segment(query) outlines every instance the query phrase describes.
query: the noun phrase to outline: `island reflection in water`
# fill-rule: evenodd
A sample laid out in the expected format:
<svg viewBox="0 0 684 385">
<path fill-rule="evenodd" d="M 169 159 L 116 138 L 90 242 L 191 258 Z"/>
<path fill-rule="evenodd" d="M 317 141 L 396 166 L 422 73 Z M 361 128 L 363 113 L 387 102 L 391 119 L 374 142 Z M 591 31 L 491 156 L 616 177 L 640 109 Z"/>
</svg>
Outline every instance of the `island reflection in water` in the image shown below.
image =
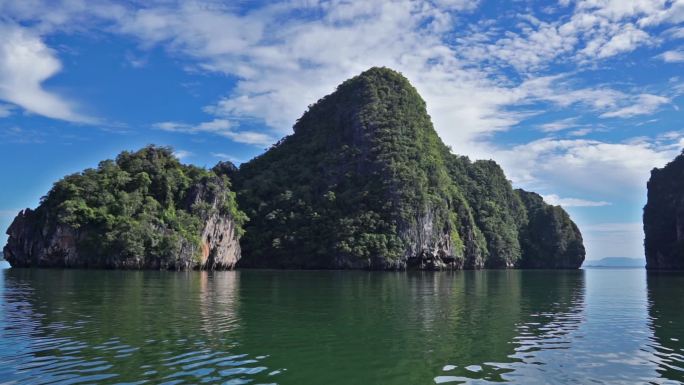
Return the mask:
<svg viewBox="0 0 684 385">
<path fill-rule="evenodd" d="M 677 272 L 652 272 L 647 275 L 650 323 L 652 333 L 649 353 L 653 354 L 653 361 L 658 364 L 657 373 L 664 378 L 680 383 L 684 382 L 684 274 Z"/>
<path fill-rule="evenodd" d="M 681 381 L 684 364 L 682 341 L 684 275 L 647 275 L 643 269 L 592 269 L 584 271 L 471 271 L 447 273 L 402 273 L 323 271 L 276 271 L 198 272 L 152 272 L 1 269 L 0 346 L 0 384 L 94 383 L 237 384 L 404 384 L 509 382 L 524 384 L 596 382 L 627 383 Z"/>
</svg>

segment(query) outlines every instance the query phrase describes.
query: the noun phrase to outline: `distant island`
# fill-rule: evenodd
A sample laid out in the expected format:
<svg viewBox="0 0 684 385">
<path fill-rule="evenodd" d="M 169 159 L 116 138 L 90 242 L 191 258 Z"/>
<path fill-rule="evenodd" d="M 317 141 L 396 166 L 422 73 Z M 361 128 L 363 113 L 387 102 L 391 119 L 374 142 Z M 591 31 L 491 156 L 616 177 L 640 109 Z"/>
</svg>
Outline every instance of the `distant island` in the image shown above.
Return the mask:
<svg viewBox="0 0 684 385">
<path fill-rule="evenodd" d="M 58 181 L 35 210 L 27 209 L 20 213 L 9 228 L 5 255 L 12 266 L 98 267 L 134 269 L 229 269 L 235 267 L 318 269 L 369 269 L 392 270 L 417 269 L 543 268 L 578 269 L 586 256 L 580 229 L 560 206 L 547 205 L 539 194 L 513 188 L 498 164 L 490 160 L 475 161 L 453 154 L 435 132 L 422 97 L 403 75 L 387 68 L 373 68 L 341 84 L 335 92 L 319 100 L 294 124 L 294 133 L 282 139 L 269 150 L 238 168 L 224 161 L 210 170 L 180 164 L 169 148 L 149 146 L 136 152 L 124 152 L 115 159 Z"/>
<path fill-rule="evenodd" d="M 643 267 L 647 264 L 643 258 L 611 257 L 609 257 L 596 260 L 586 260 L 582 267 Z"/>
</svg>

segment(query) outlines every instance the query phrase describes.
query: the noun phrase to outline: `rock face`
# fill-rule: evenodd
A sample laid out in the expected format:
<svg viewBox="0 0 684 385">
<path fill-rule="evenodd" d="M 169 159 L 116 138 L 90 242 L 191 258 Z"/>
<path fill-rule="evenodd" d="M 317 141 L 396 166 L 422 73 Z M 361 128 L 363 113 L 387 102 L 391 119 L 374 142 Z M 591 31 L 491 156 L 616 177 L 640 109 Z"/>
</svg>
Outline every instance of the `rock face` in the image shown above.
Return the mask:
<svg viewBox="0 0 684 385">
<path fill-rule="evenodd" d="M 239 239 L 241 215 L 236 206 L 226 178 L 207 171 L 179 164 L 168 148 L 148 147 L 136 153 L 122 153 L 115 162 L 109 161 L 102 162 L 97 170 L 87 170 L 58 181 L 36 210 L 26 209 L 17 216 L 7 231 L 9 238 L 4 250 L 5 259 L 14 267 L 86 267 L 136 269 L 229 269 L 234 267 L 240 257 Z"/>
<path fill-rule="evenodd" d="M 663 168 L 656 168 L 651 171 L 651 176 L 647 186 L 648 193 L 647 202 L 644 208 L 643 218 L 645 241 L 646 268 L 654 270 L 684 270 L 684 154 L 681 154 Z"/>
<path fill-rule="evenodd" d="M 14 267 L 72 265 L 79 261 L 77 242 L 79 235 L 74 229 L 64 226 L 53 226 L 46 223 L 46 228 L 40 228 L 35 220 L 37 213 L 28 208 L 19 213 L 7 230 L 8 242 L 3 251 L 6 260 Z"/>
<path fill-rule="evenodd" d="M 233 199 L 229 190 L 225 188 L 213 189 L 205 182 L 192 187 L 184 205 L 185 210 L 192 211 L 192 207 L 209 204 L 208 208 L 203 210 L 199 215 L 202 228 L 200 236 L 201 244 L 201 255 L 199 259 L 193 258 L 194 249 L 190 247 L 189 252 L 180 253 L 181 267 L 206 270 L 218 270 L 233 269 L 242 255 L 239 240 L 239 235 L 242 231 L 232 215 L 225 211 L 226 199 Z"/>
<path fill-rule="evenodd" d="M 560 269 L 577 268 L 582 265 L 585 255 L 585 250 L 581 234 L 577 226 L 560 206 L 553 206 L 546 204 L 541 196 L 535 193 L 519 189 L 515 191 L 521 199 L 526 209 L 527 219 L 520 230 L 520 240 L 523 257 L 520 264 L 521 268 L 545 268 Z"/>
<path fill-rule="evenodd" d="M 384 68 L 374 68 L 341 84 L 336 91 L 310 107 L 294 126 L 294 134 L 283 139 L 264 154 L 241 166 L 234 180 L 240 206 L 250 218 L 243 241 L 243 256 L 238 266 L 251 267 L 296 268 L 439 269 L 532 267 L 537 268 L 579 268 L 584 258 L 584 250 L 578 229 L 561 208 L 548 206 L 542 200 L 528 199 L 525 192 L 513 190 L 500 167 L 493 161 L 471 162 L 468 158 L 453 155 L 434 130 L 423 99 L 402 75 Z M 544 234 L 534 234 L 540 228 Z"/>
</svg>

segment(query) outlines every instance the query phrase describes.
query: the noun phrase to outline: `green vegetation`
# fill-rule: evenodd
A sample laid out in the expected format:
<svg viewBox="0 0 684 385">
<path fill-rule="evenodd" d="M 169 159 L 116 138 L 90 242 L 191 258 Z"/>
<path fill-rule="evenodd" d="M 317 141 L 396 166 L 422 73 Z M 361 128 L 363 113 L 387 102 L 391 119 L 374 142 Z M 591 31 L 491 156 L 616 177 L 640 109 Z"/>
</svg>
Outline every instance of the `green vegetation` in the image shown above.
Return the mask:
<svg viewBox="0 0 684 385">
<path fill-rule="evenodd" d="M 400 268 L 411 263 L 411 258 L 440 259 L 452 267 L 510 267 L 523 265 L 525 238 L 522 230 L 529 222 L 526 208 L 499 166 L 493 161 L 470 162 L 467 158 L 453 155 L 434 130 L 423 99 L 401 74 L 382 68 L 374 68 L 341 84 L 336 91 L 310 107 L 294 126 L 294 134 L 285 138 L 264 154 L 241 166 L 235 180 L 240 206 L 250 218 L 243 241 L 243 266 Z M 579 265 L 585 255 L 578 250 Z"/>
<path fill-rule="evenodd" d="M 585 251 L 582 238 L 579 229 L 566 212 L 559 206 L 553 206 L 546 204 L 541 196 L 535 193 L 519 189 L 515 191 L 522 201 L 526 209 L 528 220 L 520 230 L 520 239 L 524 257 L 519 265 L 524 268 L 566 268 L 574 266 L 580 267 L 584 259 Z"/>
<path fill-rule="evenodd" d="M 521 258 L 522 251 L 519 240 L 519 228 L 527 219 L 525 210 L 518 196 L 514 192 L 502 169 L 493 160 L 472 162 L 466 157 L 446 153 L 444 157 L 448 159 L 448 169 L 453 180 L 464 193 L 478 227 L 486 240 L 486 244 L 483 248 L 487 254 L 485 263 L 487 267 L 497 268 L 515 266 Z"/>
<path fill-rule="evenodd" d="M 233 217 L 240 227 L 246 218 L 238 209 L 228 178 L 198 167 L 183 165 L 174 157 L 170 148 L 149 146 L 137 152 L 123 152 L 116 159 L 101 162 L 97 168 L 70 175 L 57 182 L 43 199 L 38 209 L 33 213 L 35 222 L 47 224 L 53 229 L 62 225 L 74 230 L 77 236 L 79 254 L 87 257 L 91 265 L 115 265 L 119 262 L 128 259 L 140 261 L 144 264 L 162 264 L 167 260 L 173 260 L 183 253 L 190 253 L 192 259 L 201 256 L 200 236 L 205 219 L 216 210 Z"/>
</svg>

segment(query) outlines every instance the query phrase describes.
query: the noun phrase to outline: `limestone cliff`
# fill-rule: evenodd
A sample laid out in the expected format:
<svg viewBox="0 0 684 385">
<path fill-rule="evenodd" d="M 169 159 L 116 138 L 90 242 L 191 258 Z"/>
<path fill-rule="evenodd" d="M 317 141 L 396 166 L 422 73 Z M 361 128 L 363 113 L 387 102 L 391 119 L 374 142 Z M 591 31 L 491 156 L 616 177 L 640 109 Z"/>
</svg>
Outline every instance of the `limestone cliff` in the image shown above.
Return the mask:
<svg viewBox="0 0 684 385">
<path fill-rule="evenodd" d="M 647 263 L 645 268 L 653 270 L 684 270 L 684 154 L 681 154 L 663 168 L 656 168 L 651 171 L 651 176 L 647 186 L 647 201 L 643 213 L 643 221 L 645 237 L 645 254 Z"/>
<path fill-rule="evenodd" d="M 582 236 L 577 226 L 560 206 L 554 206 L 546 204 L 541 196 L 535 193 L 519 189 L 514 191 L 520 196 L 526 210 L 526 218 L 520 227 L 519 234 L 523 257 L 520 262 L 520 268 L 574 269 L 580 267 L 584 261 L 585 253 Z"/>
</svg>

